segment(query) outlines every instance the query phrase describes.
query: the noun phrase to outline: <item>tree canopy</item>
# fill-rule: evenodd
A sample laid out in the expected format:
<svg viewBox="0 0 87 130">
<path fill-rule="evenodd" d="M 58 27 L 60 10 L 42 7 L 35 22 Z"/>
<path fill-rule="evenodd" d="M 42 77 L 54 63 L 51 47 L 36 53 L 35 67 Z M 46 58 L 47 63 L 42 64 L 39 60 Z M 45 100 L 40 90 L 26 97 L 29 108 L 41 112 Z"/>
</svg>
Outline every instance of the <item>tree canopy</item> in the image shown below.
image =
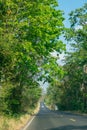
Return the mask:
<svg viewBox="0 0 87 130">
<path fill-rule="evenodd" d="M 65 45 L 59 40 L 59 37 L 64 29 L 62 11 L 55 9 L 58 5 L 57 1 L 55 0 L 32 0 L 34 1 L 28 0 L 0 0 L 0 87 L 0 101 L 2 101 L 2 103 L 0 106 L 0 110 L 5 111 L 8 113 L 18 113 L 27 109 L 27 103 L 29 107 L 31 106 L 35 106 L 35 105 L 39 98 L 41 94 L 41 89 L 38 83 L 37 82 L 37 77 L 42 75 L 41 74 L 41 69 L 42 67 L 45 73 L 45 69 L 44 64 L 55 64 L 55 62 L 50 63 L 48 59 L 52 58 L 51 57 L 51 52 L 56 51 L 59 53 L 63 50 L 65 49 Z M 26 106 L 26 108 L 23 107 Z"/>
<path fill-rule="evenodd" d="M 71 12 L 69 16 L 70 16 L 69 20 L 70 20 L 71 27 L 66 29 L 65 36 L 66 40 L 67 40 L 71 47 L 71 51 L 67 52 L 65 59 L 65 63 L 63 66 L 64 73 L 63 77 L 59 80 L 59 83 L 55 84 L 57 82 L 54 82 L 54 85 L 52 83 L 49 87 L 47 93 L 48 101 L 47 101 L 49 104 L 50 100 L 52 104 L 56 104 L 59 108 L 59 109 L 66 110 L 76 110 L 84 112 L 87 112 L 87 80 L 86 82 L 87 77 L 87 73 L 85 70 L 84 72 L 84 67 L 86 67 L 87 65 L 87 4 L 84 4 L 84 6 Z M 53 88 L 52 86 L 54 86 L 54 89 Z"/>
</svg>

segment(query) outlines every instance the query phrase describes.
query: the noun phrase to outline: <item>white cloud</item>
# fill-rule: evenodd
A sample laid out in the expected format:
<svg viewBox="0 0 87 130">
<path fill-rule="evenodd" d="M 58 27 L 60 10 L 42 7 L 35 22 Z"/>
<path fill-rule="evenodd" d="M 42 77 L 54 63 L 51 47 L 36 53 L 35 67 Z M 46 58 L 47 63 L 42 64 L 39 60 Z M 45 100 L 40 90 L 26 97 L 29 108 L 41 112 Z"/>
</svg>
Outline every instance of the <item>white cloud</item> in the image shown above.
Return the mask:
<svg viewBox="0 0 87 130">
<path fill-rule="evenodd" d="M 83 29 L 83 27 L 79 25 L 75 27 L 75 30 Z"/>
</svg>

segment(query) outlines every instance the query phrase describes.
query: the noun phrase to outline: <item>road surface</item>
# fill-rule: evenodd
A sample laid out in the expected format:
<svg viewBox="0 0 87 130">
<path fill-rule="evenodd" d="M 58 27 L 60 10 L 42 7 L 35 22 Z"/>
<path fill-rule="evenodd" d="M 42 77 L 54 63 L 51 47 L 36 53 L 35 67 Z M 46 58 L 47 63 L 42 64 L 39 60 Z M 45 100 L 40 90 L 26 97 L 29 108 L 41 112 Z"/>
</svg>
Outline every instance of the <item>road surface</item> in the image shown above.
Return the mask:
<svg viewBox="0 0 87 130">
<path fill-rule="evenodd" d="M 70 113 L 58 111 L 59 112 L 54 112 L 49 110 L 44 104 L 45 103 L 41 103 L 40 106 L 40 110 L 38 114 L 33 117 L 32 122 L 28 123 L 26 130 L 87 130 L 87 116 L 83 116 Z"/>
</svg>

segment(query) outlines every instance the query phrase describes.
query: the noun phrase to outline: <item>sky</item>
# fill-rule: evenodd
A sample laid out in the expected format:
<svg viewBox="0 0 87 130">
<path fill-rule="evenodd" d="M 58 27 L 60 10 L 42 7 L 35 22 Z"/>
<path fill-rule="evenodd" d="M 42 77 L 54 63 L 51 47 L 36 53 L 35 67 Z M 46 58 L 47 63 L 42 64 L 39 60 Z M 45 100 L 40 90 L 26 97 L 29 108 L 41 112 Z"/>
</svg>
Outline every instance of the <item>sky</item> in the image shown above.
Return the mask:
<svg viewBox="0 0 87 130">
<path fill-rule="evenodd" d="M 86 2 L 87 4 L 87 0 L 58 0 L 58 5 L 59 3 L 58 9 L 62 10 L 63 12 L 64 10 L 64 19 L 65 17 L 64 23 L 65 27 L 70 27 L 70 24 L 68 18 L 69 20 L 69 14 L 70 12 L 75 10 L 76 9 L 82 7 Z M 67 44 L 67 40 L 66 42 L 62 36 L 61 39 L 66 45 L 67 52 L 68 51 L 70 50 L 70 46 L 71 45 Z M 58 56 L 60 56 L 60 60 L 58 60 L 58 63 L 62 65 L 64 63 L 60 61 L 64 59 L 64 53 L 63 53 Z"/>
<path fill-rule="evenodd" d="M 72 11 L 83 6 L 85 2 L 86 4 L 87 2 L 87 0 L 58 0 L 59 6 L 58 8 L 64 11 L 65 15 L 64 13 L 65 20 L 64 23 L 66 27 L 69 27 L 70 23 L 69 25 L 69 21 L 68 18 L 69 18 L 68 14 Z"/>
</svg>

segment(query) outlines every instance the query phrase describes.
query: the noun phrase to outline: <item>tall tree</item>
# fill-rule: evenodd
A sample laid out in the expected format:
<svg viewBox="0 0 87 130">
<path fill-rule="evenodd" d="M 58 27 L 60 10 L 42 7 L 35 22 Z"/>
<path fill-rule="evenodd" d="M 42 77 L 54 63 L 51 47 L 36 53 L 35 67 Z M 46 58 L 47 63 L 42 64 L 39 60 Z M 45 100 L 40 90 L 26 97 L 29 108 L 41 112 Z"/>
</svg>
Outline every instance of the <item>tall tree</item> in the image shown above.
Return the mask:
<svg viewBox="0 0 87 130">
<path fill-rule="evenodd" d="M 61 52 L 64 48 L 63 44 L 60 40 L 59 42 L 59 37 L 64 28 L 63 22 L 64 18 L 62 17 L 62 13 L 61 11 L 56 9 L 58 5 L 56 0 L 42 0 L 44 1 L 38 0 L 34 1 L 24 0 L 26 1 L 20 0 L 0 0 L 0 14 L 1 18 L 0 23 L 0 60 L 1 58 L 0 67 L 1 81 L 0 83 L 2 87 L 0 88 L 1 90 L 1 100 L 3 97 L 3 102 L 6 102 L 6 105 L 8 109 L 14 113 L 17 112 L 16 109 L 21 110 L 21 106 L 23 106 L 25 99 L 23 98 L 26 98 L 24 92 L 27 93 L 27 90 L 29 93 L 28 98 L 30 94 L 31 93 L 30 88 L 32 85 L 32 93 L 33 97 L 27 99 L 30 101 L 31 99 L 34 104 L 35 104 L 39 96 L 41 91 L 40 91 L 39 87 L 36 82 L 37 82 L 36 79 L 37 75 L 41 74 L 40 71 L 43 65 L 43 64 L 47 64 L 48 61 L 51 57 L 50 53 L 54 51 Z M 37 94 L 35 97 L 35 90 L 37 90 Z M 36 89 L 33 89 L 33 85 L 36 86 Z M 16 106 L 15 109 L 13 109 L 13 106 Z M 5 93 L 8 91 L 8 94 Z M 10 103 L 10 99 L 12 100 Z M 4 92 L 4 97 L 3 95 Z"/>
<path fill-rule="evenodd" d="M 76 9 L 77 10 L 71 12 L 70 15 L 70 21 L 71 27 L 67 29 L 66 30 L 66 39 L 69 43 L 71 46 L 72 51 L 68 52 L 67 53 L 65 60 L 65 65 L 64 63 L 63 69 L 65 72 L 63 78 L 59 80 L 59 78 L 58 76 L 59 84 L 55 85 L 51 84 L 52 85 L 48 88 L 47 93 L 48 100 L 50 103 L 53 102 L 57 101 L 56 103 L 59 107 L 59 109 L 68 110 L 77 110 L 85 112 L 87 112 L 87 85 L 86 78 L 87 80 L 87 75 L 86 71 L 82 71 L 84 70 L 84 64 L 86 67 L 87 63 L 87 4 L 85 4 L 82 8 Z"/>
<path fill-rule="evenodd" d="M 70 43 L 72 48 L 73 48 L 73 52 L 68 53 L 68 55 L 66 59 L 66 63 L 65 67 L 67 72 L 68 72 L 68 76 L 69 82 L 68 80 L 69 87 L 69 91 L 68 96 L 70 92 L 70 94 L 69 98 L 73 99 L 68 101 L 71 102 L 73 110 L 74 109 L 79 109 L 83 111 L 86 111 L 87 109 L 87 84 L 86 82 L 87 74 L 83 71 L 84 67 L 87 63 L 87 52 L 86 54 L 87 48 L 87 4 L 86 4 L 81 8 L 75 10 L 70 13 L 70 18 L 71 28 L 69 29 L 68 30 L 66 34 L 66 38 L 69 42 Z"/>
</svg>

